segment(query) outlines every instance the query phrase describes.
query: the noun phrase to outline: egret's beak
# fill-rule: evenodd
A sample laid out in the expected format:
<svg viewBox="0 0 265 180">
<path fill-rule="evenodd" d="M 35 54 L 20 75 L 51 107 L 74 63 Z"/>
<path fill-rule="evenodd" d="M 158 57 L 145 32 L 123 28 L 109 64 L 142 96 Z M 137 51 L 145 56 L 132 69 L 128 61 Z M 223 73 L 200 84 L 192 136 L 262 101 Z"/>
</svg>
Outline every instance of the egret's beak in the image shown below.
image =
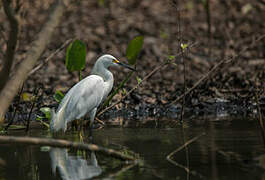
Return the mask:
<svg viewBox="0 0 265 180">
<path fill-rule="evenodd" d="M 133 68 L 126 64 L 119 62 L 121 61 L 115 60 L 115 62 L 119 65 L 124 67 L 133 71 L 135 71 L 137 70 Z"/>
</svg>

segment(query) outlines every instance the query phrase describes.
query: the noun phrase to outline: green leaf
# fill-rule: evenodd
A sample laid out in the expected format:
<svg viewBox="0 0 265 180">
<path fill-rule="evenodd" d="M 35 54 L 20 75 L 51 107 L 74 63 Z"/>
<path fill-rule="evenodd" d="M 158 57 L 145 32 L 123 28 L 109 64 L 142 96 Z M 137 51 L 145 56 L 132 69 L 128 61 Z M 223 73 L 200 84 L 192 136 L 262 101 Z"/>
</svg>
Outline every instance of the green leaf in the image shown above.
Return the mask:
<svg viewBox="0 0 265 180">
<path fill-rule="evenodd" d="M 189 46 L 186 44 L 182 44 L 181 42 L 181 46 L 182 50 L 184 50 Z"/>
<path fill-rule="evenodd" d="M 128 60 L 128 62 L 130 65 L 134 65 L 136 62 L 137 57 L 139 54 L 142 48 L 143 43 L 144 41 L 144 37 L 142 36 L 138 36 L 136 37 L 132 40 L 130 42 L 126 50 L 126 56 Z"/>
<path fill-rule="evenodd" d="M 40 121 L 40 123 L 46 127 L 48 130 L 50 127 L 50 125 L 42 120 L 46 117 L 38 116 L 38 114 L 36 120 L 39 121 Z M 50 119 L 50 121 L 51 121 L 51 120 Z"/>
<path fill-rule="evenodd" d="M 54 98 L 59 104 L 61 101 L 64 97 L 64 94 L 60 91 L 58 89 L 54 95 Z"/>
<path fill-rule="evenodd" d="M 11 130 L 19 130 L 26 129 L 26 126 L 22 125 L 10 125 L 8 129 Z"/>
<path fill-rule="evenodd" d="M 42 116 L 36 115 L 36 120 L 40 121 L 41 120 L 45 118 L 46 117 Z"/>
<path fill-rule="evenodd" d="M 122 91 L 122 95 L 126 95 L 127 93 L 126 89 L 123 88 Z"/>
<path fill-rule="evenodd" d="M 169 54 L 168 59 L 171 61 L 175 59 L 175 56 L 171 55 L 170 56 Z"/>
<path fill-rule="evenodd" d="M 44 113 L 46 119 L 47 118 L 49 120 L 51 120 L 51 109 L 48 107 L 42 107 L 44 108 L 40 108 L 40 111 Z M 39 115 L 39 117 L 40 117 L 40 116 Z"/>
<path fill-rule="evenodd" d="M 27 102 L 34 102 L 32 101 L 36 100 L 36 96 L 33 95 L 33 94 L 25 92 L 23 92 L 20 97 L 21 97 L 21 100 Z"/>
<path fill-rule="evenodd" d="M 66 56 L 66 60 L 65 64 L 67 68 L 67 70 L 71 72 L 74 71 L 80 71 L 85 68 L 86 52 L 86 44 L 79 40 L 76 40 L 70 44 L 67 49 Z"/>
<path fill-rule="evenodd" d="M 141 78 L 137 77 L 136 76 L 137 83 L 140 84 L 142 80 Z"/>
</svg>

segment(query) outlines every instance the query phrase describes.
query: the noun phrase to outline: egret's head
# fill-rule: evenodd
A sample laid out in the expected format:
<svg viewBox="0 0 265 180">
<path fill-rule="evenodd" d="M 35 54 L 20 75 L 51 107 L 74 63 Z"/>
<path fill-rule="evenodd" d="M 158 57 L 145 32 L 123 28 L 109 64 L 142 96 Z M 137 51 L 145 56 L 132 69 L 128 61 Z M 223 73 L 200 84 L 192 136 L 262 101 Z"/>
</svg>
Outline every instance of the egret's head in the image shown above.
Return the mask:
<svg viewBox="0 0 265 180">
<path fill-rule="evenodd" d="M 122 63 L 115 58 L 114 56 L 108 54 L 101 56 L 97 61 L 98 63 L 98 61 L 102 63 L 106 69 L 107 68 L 110 66 L 115 66 L 119 65 L 134 71 L 136 70 L 134 69 L 128 65 L 123 63 Z"/>
</svg>

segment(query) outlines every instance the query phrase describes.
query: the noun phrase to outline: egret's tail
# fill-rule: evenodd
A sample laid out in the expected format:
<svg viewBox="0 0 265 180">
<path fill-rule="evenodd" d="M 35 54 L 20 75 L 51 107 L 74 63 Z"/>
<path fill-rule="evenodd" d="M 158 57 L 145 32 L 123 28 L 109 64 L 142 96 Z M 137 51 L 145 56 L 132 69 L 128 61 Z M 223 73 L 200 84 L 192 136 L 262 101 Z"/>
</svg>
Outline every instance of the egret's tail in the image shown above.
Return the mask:
<svg viewBox="0 0 265 180">
<path fill-rule="evenodd" d="M 63 115 L 64 113 L 64 108 L 62 108 L 56 113 L 54 109 L 52 109 L 51 114 L 50 130 L 53 132 L 57 132 L 57 131 L 61 130 L 65 131 L 67 127 L 66 128 L 66 123 Z"/>
</svg>

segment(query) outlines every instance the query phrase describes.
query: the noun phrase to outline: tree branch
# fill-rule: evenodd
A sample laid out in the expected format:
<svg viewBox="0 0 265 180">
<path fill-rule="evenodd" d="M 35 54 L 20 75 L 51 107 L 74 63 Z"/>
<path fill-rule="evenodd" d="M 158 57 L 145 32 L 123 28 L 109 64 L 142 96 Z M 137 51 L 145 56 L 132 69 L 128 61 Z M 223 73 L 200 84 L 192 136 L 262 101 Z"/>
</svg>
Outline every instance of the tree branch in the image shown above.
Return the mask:
<svg viewBox="0 0 265 180">
<path fill-rule="evenodd" d="M 5 86 L 0 93 L 0 124 L 3 123 L 4 119 L 4 115 L 17 92 L 19 88 L 26 78 L 40 56 L 43 52 L 45 48 L 50 41 L 52 34 L 54 30 L 58 25 L 63 14 L 63 12 L 67 5 L 69 4 L 70 0 L 56 0 L 54 4 L 52 6 L 50 11 L 48 20 L 46 21 L 41 30 L 38 34 L 35 41 L 31 44 L 31 49 L 27 52 L 25 60 L 21 62 L 15 70 L 15 72 L 13 76 L 11 76 Z"/>
<path fill-rule="evenodd" d="M 15 51 L 16 49 L 18 36 L 19 28 L 19 22 L 10 6 L 10 1 L 6 0 L 2 0 L 4 9 L 4 11 L 8 19 L 10 26 L 10 30 L 7 43 L 7 49 L 4 57 L 4 61 L 3 66 L 0 72 L 0 91 L 3 89 L 8 79 L 13 62 L 14 58 Z"/>
<path fill-rule="evenodd" d="M 73 148 L 83 150 L 97 151 L 102 153 L 105 154 L 110 155 L 116 158 L 123 160 L 135 161 L 136 159 L 133 157 L 122 153 L 113 149 L 110 149 L 93 144 L 88 144 L 76 142 L 66 141 L 68 140 L 56 139 L 46 138 L 26 137 L 25 137 L 5 136 L 0 136 L 0 144 L 4 143 L 13 144 L 24 144 L 35 145 L 48 146 L 66 148 Z"/>
</svg>

